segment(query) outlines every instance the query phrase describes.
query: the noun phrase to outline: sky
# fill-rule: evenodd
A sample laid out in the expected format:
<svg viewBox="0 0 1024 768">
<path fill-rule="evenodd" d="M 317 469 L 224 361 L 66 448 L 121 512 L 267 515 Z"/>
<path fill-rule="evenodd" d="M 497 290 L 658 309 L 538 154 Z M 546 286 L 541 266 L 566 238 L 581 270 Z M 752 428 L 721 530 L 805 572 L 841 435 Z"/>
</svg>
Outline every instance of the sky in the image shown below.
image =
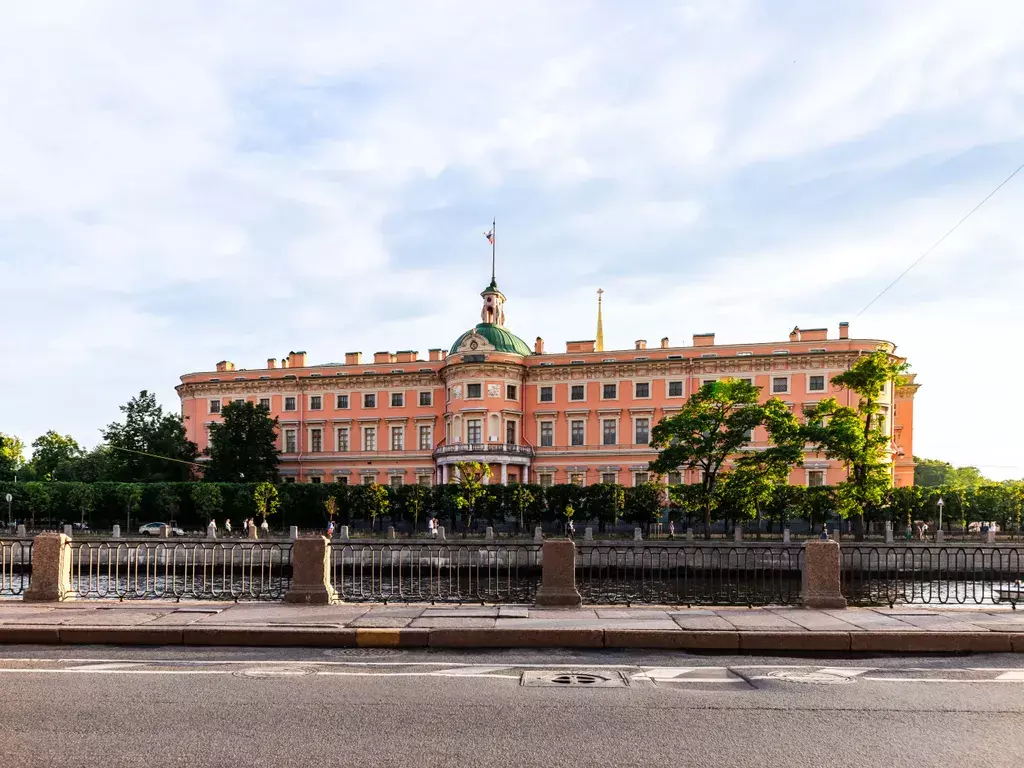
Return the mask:
<svg viewBox="0 0 1024 768">
<path fill-rule="evenodd" d="M 851 336 L 892 340 L 917 374 L 915 454 L 979 467 L 992 478 L 1024 477 L 1024 414 L 1013 385 L 1022 378 L 1024 171 L 864 313 L 867 303 L 1024 161 L 1024 2 L 991 0 L 642 2 L 429 0 L 422 2 L 258 1 L 52 2 L 0 6 L 0 428 L 29 442 L 51 428 L 92 447 L 129 397 L 146 388 L 176 412 L 179 376 L 227 359 L 250 369 L 299 349 L 314 363 L 344 360 L 344 352 L 446 347 L 477 320 L 491 254 L 482 232 L 497 218 L 497 270 L 509 328 L 527 341 L 542 335 L 551 351 L 571 339 L 594 338 L 596 289 L 604 288 L 606 347 L 631 349 L 634 339 L 688 341 L 693 333 L 715 332 L 720 343 L 780 340 L 794 327 L 851 326 Z"/>
</svg>

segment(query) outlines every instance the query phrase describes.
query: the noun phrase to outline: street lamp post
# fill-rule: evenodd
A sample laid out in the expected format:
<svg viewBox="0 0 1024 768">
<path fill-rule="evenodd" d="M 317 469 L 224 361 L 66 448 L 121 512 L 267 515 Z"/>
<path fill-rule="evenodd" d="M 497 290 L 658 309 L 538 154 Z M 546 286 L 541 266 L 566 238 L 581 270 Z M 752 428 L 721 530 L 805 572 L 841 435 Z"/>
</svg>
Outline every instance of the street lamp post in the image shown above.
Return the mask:
<svg viewBox="0 0 1024 768">
<path fill-rule="evenodd" d="M 941 495 L 937 501 L 939 513 L 938 524 L 938 531 L 942 531 L 942 522 L 943 510 L 945 503 Z"/>
</svg>

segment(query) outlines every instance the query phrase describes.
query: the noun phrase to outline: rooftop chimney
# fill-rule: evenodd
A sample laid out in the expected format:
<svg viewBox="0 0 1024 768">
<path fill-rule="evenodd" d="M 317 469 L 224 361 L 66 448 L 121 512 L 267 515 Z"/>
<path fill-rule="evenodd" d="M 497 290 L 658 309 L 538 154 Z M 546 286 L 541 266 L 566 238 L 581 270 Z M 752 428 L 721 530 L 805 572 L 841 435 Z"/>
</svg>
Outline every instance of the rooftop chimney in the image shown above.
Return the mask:
<svg viewBox="0 0 1024 768">
<path fill-rule="evenodd" d="M 647 344 L 646 340 L 641 339 L 635 341 L 635 350 L 644 350 L 647 348 Z"/>
<path fill-rule="evenodd" d="M 660 346 L 664 349 L 669 348 L 669 337 L 663 337 L 661 340 Z"/>
<path fill-rule="evenodd" d="M 235 367 L 233 363 L 229 361 L 221 361 L 216 364 L 216 370 L 219 372 L 234 371 Z"/>
<path fill-rule="evenodd" d="M 274 358 L 268 358 L 267 361 L 267 369 L 275 369 L 277 366 L 277 360 Z"/>
<path fill-rule="evenodd" d="M 794 327 L 794 329 L 790 332 L 789 337 L 790 342 L 797 342 L 801 340 L 801 335 L 799 327 Z"/>
<path fill-rule="evenodd" d="M 596 340 L 586 340 L 582 341 L 566 341 L 566 353 L 579 353 L 592 352 L 596 351 Z"/>
<path fill-rule="evenodd" d="M 713 346 L 715 343 L 715 333 L 705 333 L 703 334 L 693 334 L 693 346 L 698 347 Z"/>
<path fill-rule="evenodd" d="M 357 365 L 361 364 L 361 352 L 345 352 L 345 365 Z"/>
<path fill-rule="evenodd" d="M 535 354 L 540 355 L 544 354 L 544 342 L 542 337 L 538 336 L 535 341 L 534 352 Z"/>
<path fill-rule="evenodd" d="M 409 362 L 415 362 L 418 352 L 416 351 L 398 351 L 395 357 L 395 361 L 400 363 Z"/>
<path fill-rule="evenodd" d="M 839 327 L 839 339 L 849 339 L 849 322 L 840 322 Z"/>
<path fill-rule="evenodd" d="M 439 348 L 429 349 L 429 361 L 443 361 L 443 354 L 444 350 Z"/>
<path fill-rule="evenodd" d="M 297 368 L 305 367 L 306 363 L 306 351 L 295 351 L 289 353 L 289 367 L 299 367 Z"/>
<path fill-rule="evenodd" d="M 379 352 L 374 352 L 374 363 L 390 363 L 392 359 L 390 352 L 384 351 Z"/>
<path fill-rule="evenodd" d="M 282 357 L 281 360 L 281 368 L 289 368 L 290 366 L 290 361 L 289 357 Z"/>
</svg>

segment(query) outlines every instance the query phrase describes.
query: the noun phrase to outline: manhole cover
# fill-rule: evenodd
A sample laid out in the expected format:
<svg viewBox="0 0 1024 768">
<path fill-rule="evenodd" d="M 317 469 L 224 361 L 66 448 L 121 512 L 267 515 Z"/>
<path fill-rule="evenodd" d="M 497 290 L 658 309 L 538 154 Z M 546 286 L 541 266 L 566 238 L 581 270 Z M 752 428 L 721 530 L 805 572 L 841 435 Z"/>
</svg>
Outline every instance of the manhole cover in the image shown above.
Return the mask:
<svg viewBox="0 0 1024 768">
<path fill-rule="evenodd" d="M 835 685 L 853 683 L 855 678 L 825 672 L 786 670 L 776 670 L 768 673 L 767 677 L 785 681 L 806 684 Z"/>
<path fill-rule="evenodd" d="M 324 652 L 329 657 L 375 657 L 395 655 L 397 651 L 393 649 L 383 648 L 342 648 L 338 649 L 331 649 Z"/>
<path fill-rule="evenodd" d="M 303 676 L 314 674 L 314 670 L 307 668 L 268 667 L 266 668 L 252 668 L 232 673 L 235 677 L 256 678 L 273 678 Z"/>
<path fill-rule="evenodd" d="M 584 687 L 589 688 L 624 687 L 628 684 L 626 678 L 618 673 L 609 673 L 605 674 L 592 672 L 576 671 L 529 670 L 522 673 L 521 685 L 532 687 L 538 686 L 557 687 Z"/>
</svg>

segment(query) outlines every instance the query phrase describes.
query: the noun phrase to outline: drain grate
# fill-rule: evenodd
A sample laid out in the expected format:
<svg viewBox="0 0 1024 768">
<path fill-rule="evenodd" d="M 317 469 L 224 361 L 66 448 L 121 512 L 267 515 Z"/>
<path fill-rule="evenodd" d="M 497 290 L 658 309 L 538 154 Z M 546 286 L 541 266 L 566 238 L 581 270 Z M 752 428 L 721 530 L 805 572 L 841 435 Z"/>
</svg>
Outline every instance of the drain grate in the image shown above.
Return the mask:
<svg viewBox="0 0 1024 768">
<path fill-rule="evenodd" d="M 592 688 L 625 687 L 629 684 L 625 676 L 617 672 L 600 673 L 587 671 L 528 670 L 523 672 L 520 681 L 522 686 L 529 687 L 559 687 Z"/>
<path fill-rule="evenodd" d="M 767 677 L 795 683 L 825 685 L 837 685 L 853 683 L 855 678 L 822 671 L 775 670 L 768 673 Z"/>
<path fill-rule="evenodd" d="M 376 657 L 397 655 L 399 651 L 387 648 L 339 648 L 324 651 L 324 655 L 328 657 Z"/>
</svg>

